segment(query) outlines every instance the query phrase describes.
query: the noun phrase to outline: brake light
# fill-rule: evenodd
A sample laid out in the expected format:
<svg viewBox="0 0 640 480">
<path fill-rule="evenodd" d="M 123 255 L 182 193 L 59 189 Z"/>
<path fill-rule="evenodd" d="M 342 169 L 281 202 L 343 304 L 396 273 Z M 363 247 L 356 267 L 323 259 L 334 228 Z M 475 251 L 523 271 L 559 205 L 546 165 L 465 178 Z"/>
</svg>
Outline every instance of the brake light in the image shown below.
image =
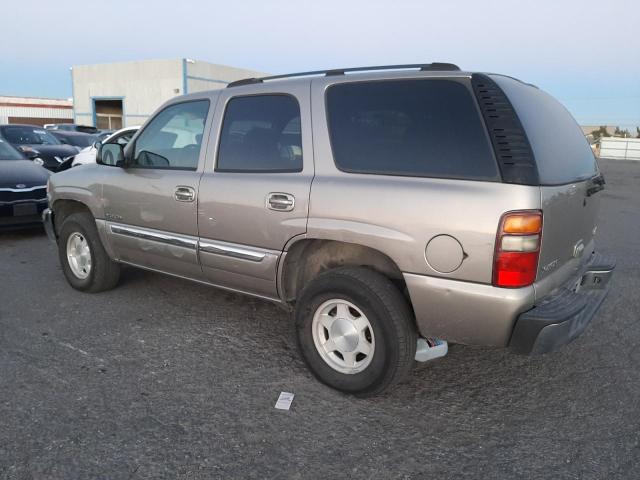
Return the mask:
<svg viewBox="0 0 640 480">
<path fill-rule="evenodd" d="M 518 211 L 505 213 L 501 219 L 496 239 L 496 245 L 494 261 L 493 282 L 495 286 L 507 288 L 517 288 L 530 285 L 535 281 L 537 270 L 542 233 L 542 211 L 536 210 L 532 211 Z"/>
</svg>

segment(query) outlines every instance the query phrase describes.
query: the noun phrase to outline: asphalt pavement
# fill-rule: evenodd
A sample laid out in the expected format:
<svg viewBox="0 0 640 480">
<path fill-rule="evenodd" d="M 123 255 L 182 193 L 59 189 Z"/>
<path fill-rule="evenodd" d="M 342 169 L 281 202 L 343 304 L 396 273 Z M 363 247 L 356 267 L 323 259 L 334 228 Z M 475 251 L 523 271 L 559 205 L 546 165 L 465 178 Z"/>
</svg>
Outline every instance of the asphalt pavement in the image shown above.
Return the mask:
<svg viewBox="0 0 640 480">
<path fill-rule="evenodd" d="M 96 295 L 75 292 L 64 280 L 54 247 L 40 230 L 0 234 L 0 479 L 82 479 L 337 478 L 392 479 L 417 478 L 640 479 L 640 162 L 600 161 L 607 183 L 602 199 L 597 240 L 600 251 L 617 255 L 618 264 L 609 296 L 585 334 L 559 352 L 537 357 L 518 356 L 506 350 L 453 345 L 445 358 L 417 366 L 409 380 L 385 395 L 364 400 L 344 395 L 317 382 L 307 370 L 297 350 L 293 324 L 285 312 L 272 304 L 161 275 L 128 268 L 116 290 Z M 277 410 L 273 407 L 282 390 L 296 394 L 290 411 Z"/>
</svg>

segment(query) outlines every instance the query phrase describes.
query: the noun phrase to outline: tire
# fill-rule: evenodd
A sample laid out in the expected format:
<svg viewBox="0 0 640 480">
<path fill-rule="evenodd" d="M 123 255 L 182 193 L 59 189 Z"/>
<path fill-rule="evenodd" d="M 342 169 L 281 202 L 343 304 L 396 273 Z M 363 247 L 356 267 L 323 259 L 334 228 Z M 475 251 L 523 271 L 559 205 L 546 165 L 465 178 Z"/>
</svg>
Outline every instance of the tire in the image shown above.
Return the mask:
<svg viewBox="0 0 640 480">
<path fill-rule="evenodd" d="M 65 276 L 68 282 L 73 288 L 85 292 L 95 293 L 111 289 L 118 283 L 120 272 L 119 264 L 111 260 L 105 250 L 99 237 L 93 216 L 90 213 L 74 213 L 65 218 L 61 226 L 58 241 L 58 247 L 59 259 Z M 72 248 L 72 253 L 68 254 L 68 247 L 70 242 L 75 246 L 83 248 Z M 86 261 L 87 245 L 88 250 L 89 265 Z M 75 253 L 81 250 L 85 253 L 79 256 Z M 75 265 L 71 257 L 76 257 Z"/>
<path fill-rule="evenodd" d="M 342 267 L 322 273 L 304 289 L 296 304 L 294 312 L 299 345 L 303 356 L 312 373 L 322 382 L 340 391 L 361 396 L 370 396 L 378 394 L 404 379 L 412 369 L 415 358 L 417 339 L 414 319 L 406 300 L 389 279 L 374 271 L 360 267 Z M 373 354 L 362 353 L 369 351 Z"/>
</svg>

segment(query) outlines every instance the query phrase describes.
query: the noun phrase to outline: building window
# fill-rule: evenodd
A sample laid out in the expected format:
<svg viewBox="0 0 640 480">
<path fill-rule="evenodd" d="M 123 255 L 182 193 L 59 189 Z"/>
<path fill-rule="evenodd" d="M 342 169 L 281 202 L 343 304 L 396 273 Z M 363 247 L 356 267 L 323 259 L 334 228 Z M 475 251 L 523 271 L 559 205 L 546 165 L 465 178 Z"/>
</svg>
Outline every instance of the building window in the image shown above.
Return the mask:
<svg viewBox="0 0 640 480">
<path fill-rule="evenodd" d="M 98 129 L 109 130 L 117 130 L 123 127 L 123 104 L 122 100 L 94 100 L 94 104 L 96 120 L 96 126 Z"/>
</svg>

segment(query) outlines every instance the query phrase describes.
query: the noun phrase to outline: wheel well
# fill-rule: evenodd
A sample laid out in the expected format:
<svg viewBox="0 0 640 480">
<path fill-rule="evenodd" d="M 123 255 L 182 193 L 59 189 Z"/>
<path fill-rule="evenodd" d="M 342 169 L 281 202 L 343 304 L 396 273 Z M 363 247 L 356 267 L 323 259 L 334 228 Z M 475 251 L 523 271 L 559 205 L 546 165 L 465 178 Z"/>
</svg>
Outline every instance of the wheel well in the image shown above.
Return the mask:
<svg viewBox="0 0 640 480">
<path fill-rule="evenodd" d="M 352 243 L 328 240 L 307 239 L 296 242 L 287 252 L 282 269 L 281 279 L 283 291 L 283 298 L 288 302 L 294 301 L 306 285 L 324 271 L 334 268 L 345 266 L 361 266 L 370 268 L 388 277 L 406 297 L 408 295 L 402 273 L 393 260 L 385 254 L 372 248 Z"/>
<path fill-rule="evenodd" d="M 72 200 L 57 200 L 53 205 L 52 209 L 54 216 L 54 226 L 57 234 L 59 234 L 60 227 L 66 218 L 73 213 L 85 212 L 91 214 L 90 209 L 84 204 L 80 202 Z"/>
</svg>

